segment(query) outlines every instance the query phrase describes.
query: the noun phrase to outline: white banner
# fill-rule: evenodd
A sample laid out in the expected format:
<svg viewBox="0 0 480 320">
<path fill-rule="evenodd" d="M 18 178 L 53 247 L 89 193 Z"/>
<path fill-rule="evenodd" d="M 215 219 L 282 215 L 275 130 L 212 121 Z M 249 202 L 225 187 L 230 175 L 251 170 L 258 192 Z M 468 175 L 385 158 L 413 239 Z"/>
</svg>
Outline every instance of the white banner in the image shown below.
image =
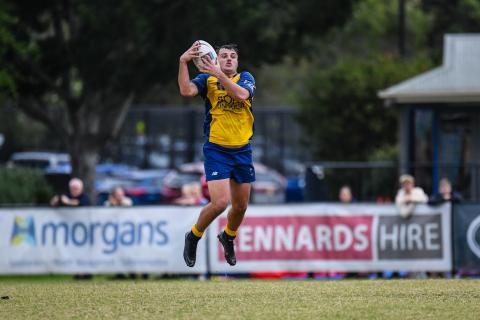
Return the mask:
<svg viewBox="0 0 480 320">
<path fill-rule="evenodd" d="M 205 240 L 199 243 L 196 266 L 192 268 L 186 267 L 183 258 L 184 235 L 195 222 L 200 210 L 195 207 L 163 207 L 107 208 L 96 207 L 88 208 L 62 208 L 48 209 L 30 208 L 0 209 L 0 274 L 70 273 L 106 273 L 129 272 L 164 273 L 193 273 L 198 274 L 207 272 Z"/>
<path fill-rule="evenodd" d="M 303 205 L 259 206 L 249 206 L 235 243 L 237 266 L 231 267 L 224 261 L 223 250 L 216 237 L 226 224 L 226 213 L 219 217 L 209 228 L 209 256 L 211 273 L 238 273 L 280 271 L 344 271 L 359 272 L 388 270 L 393 271 L 450 271 L 452 267 L 451 246 L 451 208 L 449 204 L 433 207 L 423 205 L 417 207 L 414 214 L 408 219 L 401 218 L 395 205 L 359 204 L 307 204 Z"/>
</svg>

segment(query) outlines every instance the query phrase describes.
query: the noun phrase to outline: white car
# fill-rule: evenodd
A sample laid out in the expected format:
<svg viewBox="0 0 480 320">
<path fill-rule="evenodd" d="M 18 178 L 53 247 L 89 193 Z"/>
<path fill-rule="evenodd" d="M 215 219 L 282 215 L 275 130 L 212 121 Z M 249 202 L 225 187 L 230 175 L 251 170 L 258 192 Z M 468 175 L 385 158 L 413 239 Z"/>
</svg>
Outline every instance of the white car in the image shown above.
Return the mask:
<svg viewBox="0 0 480 320">
<path fill-rule="evenodd" d="M 9 165 L 45 169 L 49 167 L 65 166 L 70 165 L 70 158 L 69 154 L 65 153 L 45 152 L 17 152 L 13 153 L 9 160 Z"/>
</svg>

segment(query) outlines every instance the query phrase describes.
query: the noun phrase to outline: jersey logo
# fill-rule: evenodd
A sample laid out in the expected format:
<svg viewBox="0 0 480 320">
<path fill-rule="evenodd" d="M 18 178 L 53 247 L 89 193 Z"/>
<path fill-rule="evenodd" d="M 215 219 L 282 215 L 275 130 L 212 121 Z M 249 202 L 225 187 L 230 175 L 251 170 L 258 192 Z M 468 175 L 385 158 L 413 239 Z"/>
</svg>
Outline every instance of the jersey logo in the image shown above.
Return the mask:
<svg viewBox="0 0 480 320">
<path fill-rule="evenodd" d="M 224 95 L 226 96 L 218 96 L 218 98 L 217 107 L 225 111 L 229 111 L 237 113 L 239 113 L 243 111 L 245 106 L 243 102 L 234 100 L 233 98 L 228 95 Z"/>
</svg>

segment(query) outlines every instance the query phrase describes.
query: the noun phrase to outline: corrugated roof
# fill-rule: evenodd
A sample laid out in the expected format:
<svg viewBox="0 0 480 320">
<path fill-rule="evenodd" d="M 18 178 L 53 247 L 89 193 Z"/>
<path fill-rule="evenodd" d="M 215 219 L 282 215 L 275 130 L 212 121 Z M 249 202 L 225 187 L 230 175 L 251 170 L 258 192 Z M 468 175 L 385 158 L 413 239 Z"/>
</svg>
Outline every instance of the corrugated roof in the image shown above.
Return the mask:
<svg viewBox="0 0 480 320">
<path fill-rule="evenodd" d="M 446 34 L 444 40 L 444 53 L 442 66 L 429 71 L 395 85 L 379 92 L 379 97 L 395 102 L 402 103 L 419 102 L 423 103 L 448 102 L 480 102 L 480 34 Z"/>
</svg>

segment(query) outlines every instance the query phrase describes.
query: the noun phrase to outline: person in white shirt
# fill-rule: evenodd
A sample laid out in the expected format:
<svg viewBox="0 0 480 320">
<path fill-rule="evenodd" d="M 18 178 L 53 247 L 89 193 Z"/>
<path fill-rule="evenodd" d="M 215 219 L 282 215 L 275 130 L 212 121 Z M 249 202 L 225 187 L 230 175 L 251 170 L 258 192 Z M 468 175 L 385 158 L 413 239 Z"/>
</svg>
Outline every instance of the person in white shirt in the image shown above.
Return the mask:
<svg viewBox="0 0 480 320">
<path fill-rule="evenodd" d="M 401 187 L 398 191 L 395 200 L 395 202 L 399 210 L 400 215 L 404 218 L 407 218 L 411 216 L 414 210 L 416 205 L 420 203 L 428 203 L 428 197 L 425 193 L 423 189 L 419 187 L 415 187 L 415 181 L 413 176 L 406 174 L 403 175 L 401 175 L 399 180 Z"/>
<path fill-rule="evenodd" d="M 128 207 L 133 205 L 133 203 L 132 199 L 126 196 L 125 195 L 123 188 L 119 187 L 115 187 L 112 191 L 107 201 L 103 202 L 105 206 L 126 206 Z"/>
</svg>

